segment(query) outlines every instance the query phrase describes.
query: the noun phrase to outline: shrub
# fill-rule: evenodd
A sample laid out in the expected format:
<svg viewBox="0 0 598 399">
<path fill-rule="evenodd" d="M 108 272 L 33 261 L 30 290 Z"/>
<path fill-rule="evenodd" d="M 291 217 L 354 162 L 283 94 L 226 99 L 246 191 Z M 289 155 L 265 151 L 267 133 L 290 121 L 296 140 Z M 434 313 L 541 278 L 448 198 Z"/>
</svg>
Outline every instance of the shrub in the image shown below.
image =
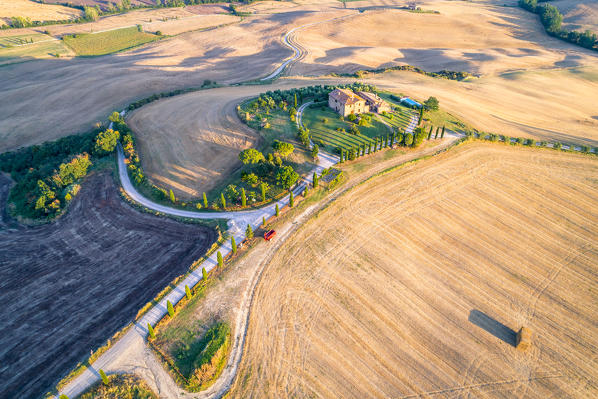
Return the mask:
<svg viewBox="0 0 598 399">
<path fill-rule="evenodd" d="M 154 329 L 150 323 L 148 323 L 148 332 L 151 339 L 155 339 L 156 338 Z"/>
<path fill-rule="evenodd" d="M 404 135 L 404 145 L 407 146 L 411 146 L 413 143 L 413 135 L 408 133 Z"/>
<path fill-rule="evenodd" d="M 590 149 L 589 146 L 585 145 L 582 145 L 581 148 L 581 152 L 584 153 L 588 153 Z"/>
<path fill-rule="evenodd" d="M 167 308 L 169 316 L 172 317 L 174 316 L 174 308 L 172 304 L 168 299 L 167 301 Z"/>
<path fill-rule="evenodd" d="M 159 30 L 158 30 L 154 33 L 158 36 L 162 36 L 162 32 Z"/>
<path fill-rule="evenodd" d="M 516 144 L 519 145 L 523 145 L 524 141 L 524 139 L 520 137 L 519 136 L 516 140 Z"/>
<path fill-rule="evenodd" d="M 556 150 L 561 150 L 562 148 L 562 144 L 560 142 L 556 142 L 553 144 L 553 148 Z"/>
<path fill-rule="evenodd" d="M 169 191 L 169 197 L 171 202 L 174 203 L 176 202 L 176 199 L 174 194 L 171 188 Z"/>
<path fill-rule="evenodd" d="M 99 371 L 99 372 L 101 379 L 104 385 L 108 385 L 109 383 L 109 381 L 105 373 L 101 368 Z"/>
</svg>

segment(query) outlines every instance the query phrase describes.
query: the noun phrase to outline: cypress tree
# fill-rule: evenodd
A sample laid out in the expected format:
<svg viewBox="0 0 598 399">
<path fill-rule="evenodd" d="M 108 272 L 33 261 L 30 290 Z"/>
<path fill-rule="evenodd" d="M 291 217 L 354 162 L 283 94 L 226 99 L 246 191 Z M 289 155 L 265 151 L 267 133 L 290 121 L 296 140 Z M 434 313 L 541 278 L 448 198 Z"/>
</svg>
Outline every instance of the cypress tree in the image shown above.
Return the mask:
<svg viewBox="0 0 598 399">
<path fill-rule="evenodd" d="M 246 207 L 246 202 L 247 202 L 245 190 L 243 187 L 241 190 L 241 197 L 242 203 L 242 207 Z"/>
<path fill-rule="evenodd" d="M 306 198 L 309 192 L 308 190 L 308 186 L 306 186 L 303 192 L 303 197 Z"/>
<path fill-rule="evenodd" d="M 218 267 L 220 267 L 220 269 L 223 265 L 223 259 L 222 255 L 220 251 L 218 251 L 217 254 L 217 259 Z"/>
<path fill-rule="evenodd" d="M 204 282 L 206 282 L 208 277 L 208 274 L 205 268 L 206 267 L 202 267 L 202 278 Z"/>
<path fill-rule="evenodd" d="M 266 200 L 266 187 L 264 183 L 262 181 L 261 186 L 261 191 L 262 201 L 265 202 Z"/>
<path fill-rule="evenodd" d="M 289 195 L 289 206 L 292 207 L 294 206 L 294 196 L 292 190 Z"/>
<path fill-rule="evenodd" d="M 208 202 L 207 197 L 205 192 L 203 192 L 203 200 L 204 208 L 208 208 Z"/>
<path fill-rule="evenodd" d="M 431 138 L 432 133 L 433 129 L 433 126 L 430 126 L 430 128 L 427 138 L 427 140 L 430 140 Z"/>
<path fill-rule="evenodd" d="M 279 214 L 279 207 L 278 202 L 275 207 L 275 214 L 278 218 Z"/>
<path fill-rule="evenodd" d="M 294 97 L 294 106 L 296 109 L 298 104 L 297 99 L 297 95 L 295 92 Z"/>
<path fill-rule="evenodd" d="M 252 228 L 250 224 L 248 224 L 246 230 L 246 238 L 248 239 L 252 239 L 254 235 L 253 232 Z"/>
<path fill-rule="evenodd" d="M 168 313 L 172 318 L 174 315 L 174 308 L 172 304 L 169 300 L 167 300 L 167 305 Z"/>
<path fill-rule="evenodd" d="M 365 154 L 365 144 L 362 146 L 360 143 L 361 156 L 364 156 Z"/>
<path fill-rule="evenodd" d="M 185 285 L 185 292 L 187 299 L 191 299 L 192 295 L 188 285 Z"/>
<path fill-rule="evenodd" d="M 148 324 L 148 330 L 149 336 L 153 339 L 157 338 L 155 337 L 155 333 L 153 328 L 149 322 Z"/>
<path fill-rule="evenodd" d="M 262 227 L 265 227 L 266 225 L 266 220 L 264 215 L 262 218 Z"/>
<path fill-rule="evenodd" d="M 390 147 L 392 148 L 394 144 L 395 138 L 395 133 L 393 129 L 393 132 L 391 134 L 390 143 Z"/>
<path fill-rule="evenodd" d="M 369 141 L 368 146 L 368 154 L 371 154 L 372 152 L 372 141 Z"/>
<path fill-rule="evenodd" d="M 442 129 L 441 138 L 443 138 L 445 133 L 445 126 L 443 126 Z"/>
<path fill-rule="evenodd" d="M 344 150 L 340 149 L 340 154 L 339 163 L 343 163 L 343 151 Z"/>
<path fill-rule="evenodd" d="M 176 199 L 174 194 L 171 188 L 169 191 L 169 193 L 170 199 L 172 203 L 175 203 Z"/>
<path fill-rule="evenodd" d="M 316 172 L 314 172 L 313 177 L 313 187 L 314 189 L 318 187 L 318 176 Z"/>
<path fill-rule="evenodd" d="M 421 123 L 423 119 L 423 111 L 424 113 L 423 105 L 420 109 L 419 119 L 418 121 L 418 125 L 421 124 Z"/>
<path fill-rule="evenodd" d="M 105 372 L 101 369 L 100 368 L 99 372 L 101 379 L 104 385 L 108 385 L 109 383 L 108 377 L 106 376 Z"/>
<path fill-rule="evenodd" d="M 439 126 L 436 130 L 435 134 L 434 139 L 437 139 L 439 132 L 440 127 Z"/>
<path fill-rule="evenodd" d="M 227 208 L 226 207 L 226 200 L 223 193 L 221 193 L 221 204 L 223 209 Z"/>
<path fill-rule="evenodd" d="M 237 250 L 237 247 L 236 242 L 234 236 L 232 236 L 231 239 L 231 246 L 233 255 L 236 254 Z M 265 223 L 265 218 L 264 221 Z"/>
</svg>

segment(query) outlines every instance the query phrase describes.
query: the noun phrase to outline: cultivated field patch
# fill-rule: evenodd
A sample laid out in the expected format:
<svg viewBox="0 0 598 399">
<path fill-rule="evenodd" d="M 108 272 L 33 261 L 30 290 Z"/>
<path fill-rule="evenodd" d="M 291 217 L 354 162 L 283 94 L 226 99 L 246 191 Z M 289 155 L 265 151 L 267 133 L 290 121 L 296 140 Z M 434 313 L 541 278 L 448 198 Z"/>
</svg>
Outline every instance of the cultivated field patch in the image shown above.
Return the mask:
<svg viewBox="0 0 598 399">
<path fill-rule="evenodd" d="M 58 57 L 72 54 L 71 50 L 65 46 L 63 42 L 56 40 L 51 36 L 45 34 L 35 33 L 25 34 L 9 36 L 0 36 L 0 65 L 4 65 L 12 63 L 27 61 L 32 59 Z"/>
<path fill-rule="evenodd" d="M 0 0 L 0 26 L 3 22 L 9 24 L 11 17 L 21 17 L 28 18 L 33 21 L 48 21 L 74 19 L 82 15 L 82 11 L 78 9 L 59 5 L 42 4 L 29 0 Z"/>
<path fill-rule="evenodd" d="M 128 49 L 160 39 L 159 35 L 147 33 L 140 30 L 136 27 L 119 29 L 93 34 L 76 34 L 63 37 L 64 43 L 72 49 L 78 56 L 89 56 L 104 55 Z"/>
<path fill-rule="evenodd" d="M 594 397 L 598 391 L 595 361 L 598 344 L 595 276 L 598 262 L 598 212 L 598 162 L 595 157 L 475 142 L 386 174 L 358 186 L 307 223 L 273 257 L 262 276 L 253 304 L 244 359 L 231 397 L 394 397 L 451 396 L 492 397 Z M 532 346 L 525 352 L 514 347 L 515 333 L 522 325 L 532 330 Z"/>
<path fill-rule="evenodd" d="M 0 298 L 6 307 L 0 332 L 0 376 L 3 382 L 0 397 L 39 397 L 94 349 L 101 345 L 113 334 L 134 318 L 139 309 L 179 275 L 184 274 L 195 260 L 200 258 L 218 237 L 215 230 L 199 225 L 184 224 L 135 211 L 121 200 L 111 176 L 106 174 L 95 174 L 86 179 L 79 194 L 71 203 L 68 213 L 54 223 L 33 227 L 23 227 L 4 217 L 0 223 L 0 251 L 3 255 L 0 264 Z M 2 176 L 0 207 L 5 210 L 9 182 Z"/>
</svg>

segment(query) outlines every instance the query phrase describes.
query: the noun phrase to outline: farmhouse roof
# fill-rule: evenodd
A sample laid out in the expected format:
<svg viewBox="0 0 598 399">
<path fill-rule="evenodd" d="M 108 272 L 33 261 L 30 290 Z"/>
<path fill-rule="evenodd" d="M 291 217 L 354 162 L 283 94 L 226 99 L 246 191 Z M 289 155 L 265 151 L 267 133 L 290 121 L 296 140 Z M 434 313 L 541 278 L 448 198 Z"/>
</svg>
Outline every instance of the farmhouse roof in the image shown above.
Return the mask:
<svg viewBox="0 0 598 399">
<path fill-rule="evenodd" d="M 380 105 L 385 103 L 385 101 L 377 95 L 378 94 L 368 92 L 358 91 L 357 94 L 371 104 Z"/>
<path fill-rule="evenodd" d="M 357 95 L 353 91 L 346 89 L 340 89 L 338 88 L 330 93 L 330 97 L 337 100 L 337 101 L 346 105 L 351 105 L 361 101 L 366 101 Z"/>
</svg>

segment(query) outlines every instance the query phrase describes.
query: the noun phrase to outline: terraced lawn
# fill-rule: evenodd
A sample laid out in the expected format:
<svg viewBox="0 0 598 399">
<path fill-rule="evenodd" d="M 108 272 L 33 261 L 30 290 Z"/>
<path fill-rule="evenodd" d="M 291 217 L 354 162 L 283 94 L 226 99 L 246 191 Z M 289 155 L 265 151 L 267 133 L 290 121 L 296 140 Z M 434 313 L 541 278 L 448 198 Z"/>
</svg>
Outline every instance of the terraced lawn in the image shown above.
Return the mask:
<svg viewBox="0 0 598 399">
<path fill-rule="evenodd" d="M 392 113 L 392 118 L 379 115 L 374 115 L 369 126 L 358 126 L 360 134 L 356 135 L 349 132 L 352 122 L 340 120 L 339 115 L 327 107 L 314 106 L 306 109 L 303 115 L 303 123 L 305 127 L 309 129 L 314 142 L 329 151 L 335 152 L 340 148 L 347 150 L 372 142 L 375 138 L 380 136 L 385 137 L 390 131 L 388 126 L 381 122 L 381 120 L 396 128 L 404 129 L 408 124 L 410 117 L 408 113 L 402 110 Z M 346 131 L 340 131 L 336 129 L 343 129 Z"/>
</svg>

